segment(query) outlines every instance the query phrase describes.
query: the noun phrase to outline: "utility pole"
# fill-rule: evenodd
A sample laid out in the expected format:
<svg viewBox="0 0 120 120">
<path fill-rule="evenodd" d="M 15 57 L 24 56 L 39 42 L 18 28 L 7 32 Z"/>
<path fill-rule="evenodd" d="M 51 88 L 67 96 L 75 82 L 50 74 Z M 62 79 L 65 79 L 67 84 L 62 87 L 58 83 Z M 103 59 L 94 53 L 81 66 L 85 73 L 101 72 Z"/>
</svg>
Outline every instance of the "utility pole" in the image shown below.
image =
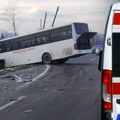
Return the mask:
<svg viewBox="0 0 120 120">
<path fill-rule="evenodd" d="M 45 28 L 46 21 L 47 13 L 46 11 L 44 20 L 43 29 Z"/>
<path fill-rule="evenodd" d="M 40 30 L 42 30 L 42 19 L 40 19 Z"/>
<path fill-rule="evenodd" d="M 57 14 L 59 10 L 59 6 L 58 5 L 54 18 L 52 25 L 53 28 L 56 18 Z"/>
</svg>

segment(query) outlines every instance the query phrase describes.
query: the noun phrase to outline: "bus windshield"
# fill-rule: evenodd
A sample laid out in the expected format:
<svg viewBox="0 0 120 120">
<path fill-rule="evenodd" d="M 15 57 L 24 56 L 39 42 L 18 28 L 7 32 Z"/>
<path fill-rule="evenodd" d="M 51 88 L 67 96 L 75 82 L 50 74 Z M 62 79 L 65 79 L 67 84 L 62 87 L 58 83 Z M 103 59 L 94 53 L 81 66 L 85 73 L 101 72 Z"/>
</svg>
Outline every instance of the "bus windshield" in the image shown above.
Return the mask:
<svg viewBox="0 0 120 120">
<path fill-rule="evenodd" d="M 86 32 L 89 32 L 88 25 L 85 23 L 74 23 L 76 34 L 82 34 Z"/>
</svg>

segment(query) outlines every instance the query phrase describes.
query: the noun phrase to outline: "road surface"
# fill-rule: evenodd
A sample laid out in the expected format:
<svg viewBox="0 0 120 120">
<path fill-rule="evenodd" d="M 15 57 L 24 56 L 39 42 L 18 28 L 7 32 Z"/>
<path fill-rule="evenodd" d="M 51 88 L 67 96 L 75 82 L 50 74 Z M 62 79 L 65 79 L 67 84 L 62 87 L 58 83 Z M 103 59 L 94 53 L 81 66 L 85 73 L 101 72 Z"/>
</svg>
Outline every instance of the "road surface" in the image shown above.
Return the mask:
<svg viewBox="0 0 120 120">
<path fill-rule="evenodd" d="M 8 95 L 6 90 L 6 96 L 3 95 L 5 99 L 1 99 L 0 104 L 0 120 L 100 120 L 100 108 L 101 104 L 100 95 L 100 88 L 101 84 L 100 77 L 100 73 L 97 68 L 98 62 L 98 56 L 94 55 L 87 55 L 81 57 L 72 59 L 63 65 L 53 65 L 49 66 L 49 70 L 46 71 L 44 75 L 33 82 L 31 81 L 29 85 L 25 86 L 24 87 L 23 85 L 27 83 L 20 83 L 23 87 L 22 86 L 19 90 L 15 88 L 11 93 L 8 89 Z M 43 71 L 38 71 L 38 69 L 35 73 L 37 77 L 38 76 L 42 74 L 47 68 L 45 65 L 40 65 L 42 70 Z M 23 79 L 25 75 L 25 72 L 22 73 L 22 77 Z M 21 74 L 17 75 L 21 77 Z M 31 74 L 33 74 L 32 71 Z"/>
</svg>

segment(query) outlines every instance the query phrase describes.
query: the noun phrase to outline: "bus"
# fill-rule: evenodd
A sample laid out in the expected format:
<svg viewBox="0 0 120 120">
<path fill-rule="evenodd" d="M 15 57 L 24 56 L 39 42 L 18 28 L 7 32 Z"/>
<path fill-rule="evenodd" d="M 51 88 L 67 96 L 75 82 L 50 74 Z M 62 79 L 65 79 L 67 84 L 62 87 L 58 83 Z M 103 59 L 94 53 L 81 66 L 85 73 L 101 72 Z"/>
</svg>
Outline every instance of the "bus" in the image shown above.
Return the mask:
<svg viewBox="0 0 120 120">
<path fill-rule="evenodd" d="M 106 30 L 105 34 L 104 47 L 103 52 L 102 50 L 100 54 L 99 69 L 102 73 L 101 87 L 102 87 L 101 92 L 101 98 L 102 102 L 101 111 L 101 120 L 120 120 L 120 2 L 116 3 L 115 3 L 111 6 L 108 18 L 106 25 Z"/>
<path fill-rule="evenodd" d="M 19 36 L 2 40 L 0 42 L 0 65 L 3 67 L 8 67 L 21 65 L 26 64 L 30 64 L 35 63 L 42 62 L 45 64 L 49 64 L 53 62 L 59 63 L 63 63 L 67 61 L 70 58 L 77 57 L 83 55 L 88 54 L 92 52 L 91 47 L 91 38 L 97 33 L 95 32 L 89 32 L 88 24 L 84 23 L 72 23 L 70 24 L 58 27 L 56 27 L 44 30 L 34 33 L 22 36 Z"/>
</svg>

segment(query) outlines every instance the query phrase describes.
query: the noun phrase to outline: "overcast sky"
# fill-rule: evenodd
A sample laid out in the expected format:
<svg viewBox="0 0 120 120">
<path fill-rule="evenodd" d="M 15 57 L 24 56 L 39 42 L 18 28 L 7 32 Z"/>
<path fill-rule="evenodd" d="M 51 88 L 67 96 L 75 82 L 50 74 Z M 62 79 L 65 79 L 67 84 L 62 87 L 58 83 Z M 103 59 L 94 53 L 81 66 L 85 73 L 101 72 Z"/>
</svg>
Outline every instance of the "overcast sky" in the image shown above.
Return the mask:
<svg viewBox="0 0 120 120">
<path fill-rule="evenodd" d="M 17 5 L 18 9 L 19 22 L 18 33 L 20 34 L 24 34 L 34 32 L 38 30 L 40 25 L 40 19 L 44 20 L 44 15 L 47 10 L 47 12 L 48 14 L 46 22 L 46 28 L 52 27 L 51 26 L 54 16 L 57 7 L 59 4 L 60 9 L 59 10 L 57 18 L 55 22 L 55 26 L 58 26 L 63 24 L 67 24 L 73 22 L 83 22 L 88 23 L 90 31 L 96 31 L 100 33 L 104 33 L 104 30 L 106 21 L 108 14 L 109 9 L 111 4 L 118 1 L 119 0 L 19 0 Z M 2 19 L 0 16 L 0 30 L 4 30 L 9 31 L 11 30 L 10 25 L 6 23 L 1 20 Z M 0 14 L 4 11 L 4 7 L 9 0 L 0 0 Z"/>
</svg>

